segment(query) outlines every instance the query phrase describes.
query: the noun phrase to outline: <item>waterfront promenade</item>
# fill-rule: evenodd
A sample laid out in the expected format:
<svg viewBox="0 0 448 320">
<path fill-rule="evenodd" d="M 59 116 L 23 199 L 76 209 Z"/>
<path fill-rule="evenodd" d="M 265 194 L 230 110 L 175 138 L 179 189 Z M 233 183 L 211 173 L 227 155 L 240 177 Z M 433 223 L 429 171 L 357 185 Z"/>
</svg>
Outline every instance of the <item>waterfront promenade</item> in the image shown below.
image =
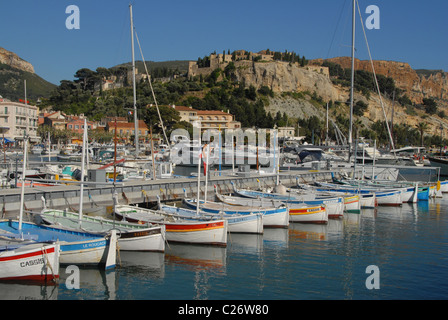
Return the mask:
<svg viewBox="0 0 448 320">
<path fill-rule="evenodd" d="M 184 195 L 184 188 L 189 197 L 196 197 L 197 191 L 197 178 L 174 178 L 170 179 L 148 180 L 132 180 L 121 183 L 116 183 L 115 188 L 113 183 L 101 184 L 93 182 L 88 182 L 84 185 L 83 200 L 83 212 L 88 213 L 93 213 L 113 206 L 113 199 L 114 189 L 117 194 L 118 202 L 122 204 L 156 203 L 158 195 L 162 201 L 173 201 L 182 199 Z M 79 183 L 73 184 L 62 184 L 57 186 L 37 187 L 26 187 L 24 195 L 25 211 L 40 211 L 43 207 L 43 199 L 45 199 L 46 207 L 66 210 L 77 211 L 79 207 L 80 189 Z M 215 171 L 207 183 L 207 195 L 209 200 L 213 198 L 215 184 L 219 192 L 226 193 L 232 192 L 232 183 L 241 188 L 274 187 L 277 181 L 277 175 L 272 174 L 244 173 L 234 173 L 234 175 L 220 175 Z M 331 179 L 331 171 L 321 170 L 317 171 L 310 170 L 290 171 L 280 173 L 278 179 L 285 186 L 294 186 L 297 180 L 302 183 L 318 180 L 322 181 Z M 0 190 L 0 210 L 3 218 L 15 218 L 19 216 L 21 188 Z M 200 197 L 203 198 L 206 187 L 205 178 L 202 177 L 200 185 Z"/>
</svg>

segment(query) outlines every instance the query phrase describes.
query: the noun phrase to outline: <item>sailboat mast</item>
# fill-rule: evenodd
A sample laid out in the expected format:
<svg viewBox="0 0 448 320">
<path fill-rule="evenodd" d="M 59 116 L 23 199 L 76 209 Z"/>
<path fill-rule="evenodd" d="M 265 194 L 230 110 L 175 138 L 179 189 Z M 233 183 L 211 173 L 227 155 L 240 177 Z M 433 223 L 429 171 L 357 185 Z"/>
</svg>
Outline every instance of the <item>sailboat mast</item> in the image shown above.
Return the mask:
<svg viewBox="0 0 448 320">
<path fill-rule="evenodd" d="M 131 4 L 129 5 L 130 11 L 130 18 L 131 36 L 132 58 L 133 81 L 133 103 L 134 125 L 134 133 L 135 141 L 136 155 L 137 157 L 139 153 L 138 138 L 138 119 L 137 115 L 136 98 L 136 72 L 135 63 L 134 42 L 134 32 L 133 21 L 132 6 Z"/>
<path fill-rule="evenodd" d="M 79 209 L 78 216 L 79 214 L 79 219 L 78 223 L 80 228 L 82 223 L 83 207 L 83 202 L 84 182 L 84 176 L 85 164 L 86 150 L 88 146 L 87 137 L 87 122 L 85 118 L 84 120 L 83 141 L 82 145 L 82 149 L 81 170 L 81 177 L 80 192 L 79 205 Z"/>
<path fill-rule="evenodd" d="M 353 142 L 352 131 L 353 125 L 352 127 L 353 121 L 353 110 L 354 88 L 354 66 L 355 44 L 355 16 L 356 0 L 353 0 L 352 17 L 352 46 L 351 51 L 352 49 L 351 56 L 351 77 L 350 98 L 350 124 L 348 141 L 349 145 L 349 159 L 350 161 L 352 142 Z"/>
</svg>

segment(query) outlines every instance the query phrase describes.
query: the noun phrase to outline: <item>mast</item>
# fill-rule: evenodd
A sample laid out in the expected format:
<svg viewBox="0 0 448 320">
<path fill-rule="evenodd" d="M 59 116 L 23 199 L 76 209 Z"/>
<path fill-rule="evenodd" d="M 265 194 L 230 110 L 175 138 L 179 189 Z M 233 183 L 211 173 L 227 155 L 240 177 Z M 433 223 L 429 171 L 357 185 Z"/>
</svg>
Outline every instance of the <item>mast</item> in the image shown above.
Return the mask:
<svg viewBox="0 0 448 320">
<path fill-rule="evenodd" d="M 353 140 L 352 134 L 353 114 L 353 109 L 354 87 L 354 65 L 355 43 L 355 14 L 356 0 L 353 0 L 352 17 L 352 37 L 351 68 L 351 77 L 350 98 L 350 122 L 348 142 L 349 144 L 349 154 L 348 158 L 350 162 L 352 144 Z"/>
<path fill-rule="evenodd" d="M 130 3 L 129 7 L 130 11 L 130 18 L 131 36 L 132 58 L 133 81 L 133 102 L 134 124 L 134 131 L 135 145 L 136 151 L 135 149 L 136 157 L 137 157 L 139 153 L 138 138 L 138 119 L 137 115 L 136 98 L 136 72 L 135 63 L 134 42 L 134 32 L 133 21 L 132 6 Z"/>
<path fill-rule="evenodd" d="M 87 122 L 85 117 L 84 122 L 83 140 L 82 149 L 81 170 L 81 180 L 80 189 L 79 210 L 78 215 L 79 219 L 79 227 L 81 227 L 82 221 L 83 202 L 84 182 L 85 159 L 86 155 L 86 150 L 88 146 L 87 137 Z"/>
<path fill-rule="evenodd" d="M 200 178 L 201 158 L 202 151 L 201 146 L 201 122 L 199 121 L 198 120 L 195 124 L 199 127 L 198 146 L 198 168 L 197 175 L 198 173 L 197 188 L 197 194 L 196 205 L 197 203 L 196 210 L 196 214 L 198 217 L 199 213 L 199 203 L 200 193 Z M 193 153 L 194 155 L 194 150 Z"/>
<path fill-rule="evenodd" d="M 23 163 L 21 179 L 21 184 L 22 182 L 21 189 L 20 206 L 19 221 L 19 225 L 18 230 L 22 235 L 22 224 L 23 218 L 24 202 L 24 198 L 25 180 L 26 176 L 27 156 L 27 152 L 28 135 L 24 135 L 24 140 L 23 159 Z M 17 176 L 17 171 L 16 174 Z"/>
</svg>

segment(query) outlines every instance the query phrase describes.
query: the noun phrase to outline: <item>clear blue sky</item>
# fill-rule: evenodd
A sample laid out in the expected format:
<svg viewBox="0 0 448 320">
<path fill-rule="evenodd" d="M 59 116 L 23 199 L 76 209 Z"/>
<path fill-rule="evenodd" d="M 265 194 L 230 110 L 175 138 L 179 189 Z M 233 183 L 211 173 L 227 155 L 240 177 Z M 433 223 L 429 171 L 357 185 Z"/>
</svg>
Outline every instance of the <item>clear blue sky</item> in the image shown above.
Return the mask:
<svg viewBox="0 0 448 320">
<path fill-rule="evenodd" d="M 34 65 L 36 73 L 45 79 L 56 84 L 65 79 L 72 80 L 75 72 L 84 67 L 94 70 L 98 67 L 110 67 L 131 60 L 129 16 L 129 3 L 133 4 L 134 22 L 142 47 L 145 60 L 159 61 L 172 60 L 194 60 L 214 52 L 243 49 L 256 52 L 265 49 L 280 51 L 293 51 L 309 59 L 342 56 L 350 56 L 351 34 L 351 0 L 260 0 L 256 1 L 240 0 L 215 1 L 195 0 L 166 0 L 160 1 L 138 0 L 133 1 L 115 0 L 99 0 L 7 1 L 0 2 L 0 47 L 14 52 Z M 380 30 L 366 30 L 373 59 L 390 60 L 407 62 L 415 69 L 423 68 L 448 70 L 448 0 L 359 0 L 363 21 L 370 15 L 364 12 L 368 5 L 377 5 L 380 10 Z M 78 5 L 80 12 L 80 30 L 68 30 L 64 24 L 68 16 L 65 12 L 68 5 Z M 357 14 L 356 58 L 368 59 L 364 38 Z M 142 59 L 136 42 L 136 60 Z"/>
</svg>

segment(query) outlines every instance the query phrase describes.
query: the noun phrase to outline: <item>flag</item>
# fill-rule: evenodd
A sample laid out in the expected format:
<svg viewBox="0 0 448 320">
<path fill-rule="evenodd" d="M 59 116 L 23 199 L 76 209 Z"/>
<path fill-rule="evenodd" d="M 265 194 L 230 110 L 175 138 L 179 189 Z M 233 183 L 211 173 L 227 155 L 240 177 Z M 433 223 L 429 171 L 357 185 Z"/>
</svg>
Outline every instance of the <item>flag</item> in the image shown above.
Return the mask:
<svg viewBox="0 0 448 320">
<path fill-rule="evenodd" d="M 205 158 L 204 156 L 204 152 L 207 146 L 207 145 L 206 143 L 202 149 L 202 153 L 201 151 L 200 157 L 203 161 L 201 162 L 203 162 L 204 172 L 204 177 L 206 174 L 206 169 L 207 171 L 206 164 L 206 160 L 203 158 Z"/>
</svg>

